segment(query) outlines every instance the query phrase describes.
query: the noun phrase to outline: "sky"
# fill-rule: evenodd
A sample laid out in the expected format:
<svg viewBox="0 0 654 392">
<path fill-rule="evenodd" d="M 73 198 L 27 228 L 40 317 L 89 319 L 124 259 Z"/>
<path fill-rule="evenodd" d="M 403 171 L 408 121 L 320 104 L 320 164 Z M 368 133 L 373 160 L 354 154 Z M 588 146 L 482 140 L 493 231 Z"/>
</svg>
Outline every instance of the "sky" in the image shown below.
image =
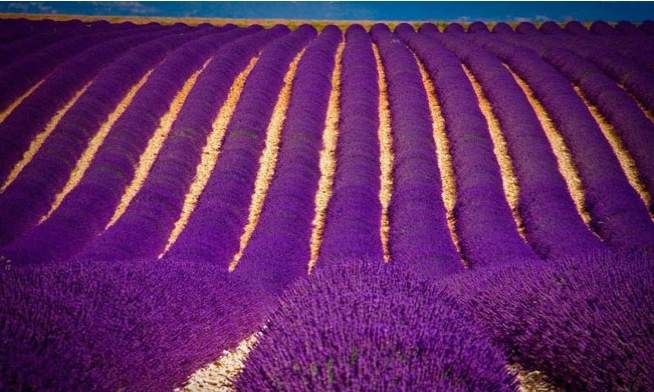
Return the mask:
<svg viewBox="0 0 654 392">
<path fill-rule="evenodd" d="M 55 2 L 0 2 L 0 12 L 15 13 L 45 13 L 97 15 L 195 17 L 271 19 L 326 19 L 432 21 L 513 21 L 526 20 L 539 21 L 546 20 L 565 21 L 573 19 L 585 21 L 596 20 L 616 21 L 625 20 L 636 22 L 648 19 L 654 19 L 654 2 L 453 2 L 449 1 L 439 2 L 277 2 L 162 2 L 155 1 L 148 2 Z"/>
</svg>

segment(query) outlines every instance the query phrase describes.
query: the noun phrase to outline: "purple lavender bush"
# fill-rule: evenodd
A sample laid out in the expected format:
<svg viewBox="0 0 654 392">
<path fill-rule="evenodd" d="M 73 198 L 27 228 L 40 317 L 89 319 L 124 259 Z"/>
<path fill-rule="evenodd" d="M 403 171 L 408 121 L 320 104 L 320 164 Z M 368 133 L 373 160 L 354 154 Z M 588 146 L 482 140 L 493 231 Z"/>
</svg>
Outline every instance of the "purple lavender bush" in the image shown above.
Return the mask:
<svg viewBox="0 0 654 392">
<path fill-rule="evenodd" d="M 320 174 L 319 157 L 331 86 L 331 79 L 337 47 L 342 38 L 342 32 L 336 26 L 327 26 L 316 39 L 311 42 L 299 63 L 291 94 L 290 102 L 281 136 L 279 153 L 276 167 L 259 220 L 235 272 L 250 282 L 257 283 L 272 295 L 277 296 L 294 280 L 306 274 L 310 251 L 311 226 L 315 211 L 315 200 Z"/>
<path fill-rule="evenodd" d="M 473 266 L 505 261 L 524 260 L 537 257 L 533 251 L 522 239 L 519 235 L 502 188 L 499 166 L 493 153 L 492 144 L 487 124 L 478 106 L 477 99 L 456 55 L 438 43 L 440 33 L 435 33 L 433 28 L 426 27 L 420 34 L 403 34 L 408 44 L 423 63 L 436 88 L 436 94 L 441 104 L 445 125 L 445 131 L 449 141 L 456 186 L 456 203 L 454 209 L 457 230 L 463 255 Z M 446 35 L 460 35 L 455 32 Z"/>
<path fill-rule="evenodd" d="M 511 362 L 516 362 L 528 370 L 538 370 L 546 373 L 553 383 L 568 390 L 648 390 L 654 377 L 654 341 L 652 334 L 654 327 L 654 262 L 650 254 L 636 253 L 596 253 L 574 258 L 565 258 L 550 264 L 523 263 L 510 266 L 497 266 L 473 273 L 461 274 L 444 283 L 448 291 L 484 325 L 496 344 L 504 348 Z"/>
<path fill-rule="evenodd" d="M 85 92 L 61 119 L 35 155 L 0 197 L 0 243 L 6 243 L 17 237 L 32 226 L 36 220 L 46 213 L 57 192 L 64 186 L 82 153 L 109 115 L 131 87 L 151 69 L 155 68 L 172 49 L 192 39 L 207 34 L 202 31 L 194 34 L 168 34 L 134 47 L 106 66 L 97 74 Z"/>
<path fill-rule="evenodd" d="M 225 269 L 238 249 L 240 232 L 247 220 L 249 206 L 256 176 L 260 155 L 264 148 L 267 126 L 289 65 L 293 59 L 316 35 L 315 28 L 304 24 L 299 29 L 267 46 L 250 75 L 228 126 L 219 159 L 199 200 L 196 208 L 184 230 L 168 253 L 172 258 L 194 259 L 200 262 L 218 263 Z"/>
<path fill-rule="evenodd" d="M 44 128 L 50 118 L 68 102 L 83 86 L 89 82 L 106 63 L 112 60 L 134 45 L 161 36 L 161 32 L 142 32 L 121 38 L 117 38 L 91 48 L 74 57 L 57 68 L 36 91 L 26 98 L 0 125 L 0 178 L 4 179 L 13 166 L 20 158 L 22 152 L 26 150 L 29 145 L 30 140 Z"/>
<path fill-rule="evenodd" d="M 282 297 L 279 307 L 270 317 L 237 383 L 237 388 L 244 391 L 277 390 L 312 391 L 361 390 L 512 391 L 514 382 L 506 368 L 507 362 L 503 354 L 476 325 L 473 318 L 439 287 L 398 265 L 384 265 L 381 260 L 368 261 L 356 259 L 335 263 L 294 286 Z"/>
<path fill-rule="evenodd" d="M 68 194 L 59 207 L 47 220 L 31 229 L 15 241 L 4 247 L 3 252 L 6 256 L 20 263 L 59 261 L 74 255 L 106 226 L 120 200 L 124 190 L 135 174 L 135 164 L 146 147 L 149 139 L 155 131 L 161 118 L 168 109 L 176 94 L 193 72 L 200 70 L 203 64 L 213 56 L 222 45 L 232 40 L 253 32 L 255 28 L 235 29 L 222 33 L 208 35 L 181 46 L 163 60 L 137 94 L 129 107 L 117 121 L 94 157 L 92 163 L 77 186 Z M 49 207 L 49 203 L 41 203 L 41 206 Z M 73 222 L 84 222 L 83 226 Z M 23 198 L 23 203 L 31 199 Z M 31 194 L 34 200 L 37 195 Z"/>
<path fill-rule="evenodd" d="M 88 244 L 80 257 L 88 257 L 92 259 L 103 259 L 140 257 L 153 257 L 159 255 L 163 250 L 170 232 L 179 216 L 186 193 L 194 178 L 201 153 L 215 117 L 226 98 L 235 77 L 246 67 L 252 56 L 256 55 L 261 49 L 289 32 L 287 27 L 279 25 L 270 29 L 240 38 L 226 45 L 207 66 L 206 70 L 200 75 L 195 86 L 190 92 L 171 129 L 170 134 L 163 146 L 144 184 L 117 222 Z"/>
<path fill-rule="evenodd" d="M 470 69 L 482 87 L 484 94 L 492 105 L 493 112 L 500 123 L 507 145 L 507 149 L 518 180 L 519 191 L 518 210 L 524 225 L 525 236 L 538 255 L 546 259 L 552 259 L 600 250 L 605 247 L 600 240 L 587 228 L 576 210 L 564 180 L 560 173 L 555 156 L 533 109 L 511 75 L 498 58 L 465 37 L 442 34 L 439 41 L 458 56 Z"/>
<path fill-rule="evenodd" d="M 654 242 L 654 226 L 644 205 L 625 177 L 617 159 L 586 106 L 577 95 L 567 79 L 542 59 L 532 50 L 516 46 L 490 35 L 480 34 L 472 34 L 473 39 L 509 65 L 511 69 L 528 83 L 547 111 L 570 151 L 584 188 L 586 206 L 591 216 L 591 226 L 610 245 L 617 248 L 636 249 L 645 246 L 651 246 Z"/>
<path fill-rule="evenodd" d="M 223 350 L 232 348 L 257 328 L 271 304 L 256 296 L 255 290 L 215 265 L 171 260 L 164 263 L 151 259 L 95 261 L 90 260 L 43 264 L 29 268 L 3 268 L 0 272 L 0 376 L 0 391 L 42 390 L 155 391 L 171 390 L 181 385 L 197 369 L 214 360 Z"/>
</svg>

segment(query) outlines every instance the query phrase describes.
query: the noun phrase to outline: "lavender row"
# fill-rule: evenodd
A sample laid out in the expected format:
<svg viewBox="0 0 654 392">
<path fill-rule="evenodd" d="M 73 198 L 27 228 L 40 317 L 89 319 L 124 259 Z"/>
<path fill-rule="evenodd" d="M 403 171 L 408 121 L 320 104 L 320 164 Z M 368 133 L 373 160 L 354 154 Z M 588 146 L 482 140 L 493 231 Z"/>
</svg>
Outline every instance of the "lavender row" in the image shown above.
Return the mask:
<svg viewBox="0 0 654 392">
<path fill-rule="evenodd" d="M 293 281 L 307 273 L 307 261 L 310 257 L 310 240 L 315 207 L 314 201 L 321 172 L 319 164 L 322 139 L 331 87 L 331 80 L 336 50 L 342 36 L 341 30 L 334 26 L 328 26 L 307 48 L 299 63 L 291 94 L 291 98 L 281 135 L 280 148 L 275 173 L 267 193 L 260 217 L 235 273 L 258 284 L 273 295 L 277 296 Z"/>
<path fill-rule="evenodd" d="M 652 46 L 648 39 L 646 34 L 631 24 L 623 24 L 619 27 L 614 28 L 604 22 L 593 22 L 589 31 L 578 22 L 568 22 L 563 29 L 559 24 L 552 22 L 545 22 L 538 29 L 532 24 L 528 22 L 522 22 L 516 28 L 515 32 L 532 34 L 539 32 L 549 35 L 555 35 L 562 39 L 576 39 L 582 36 L 587 42 L 604 49 L 609 48 L 632 61 L 646 66 L 653 58 Z"/>
<path fill-rule="evenodd" d="M 568 80 L 550 65 L 541 60 L 536 53 L 528 49 L 516 47 L 489 35 L 473 34 L 473 38 L 511 66 L 516 73 L 527 81 L 547 111 L 570 150 L 584 187 L 587 208 L 594 218 L 591 223 L 595 231 L 610 245 L 620 247 L 637 247 L 652 244 L 654 240 L 654 228 L 646 209 L 636 193 L 627 180 L 613 152 L 587 108 L 576 94 Z"/>
<path fill-rule="evenodd" d="M 72 24 L 80 21 L 57 22 L 50 20 L 30 20 L 23 18 L 19 19 L 6 19 L 0 20 L 0 41 L 4 43 L 11 43 L 34 34 L 49 32 L 53 30 L 58 26 Z"/>
<path fill-rule="evenodd" d="M 137 31 L 132 23 L 110 24 L 104 21 L 97 21 L 89 23 L 83 23 L 76 20 L 66 22 L 58 23 L 52 28 L 46 31 L 40 31 L 18 40 L 0 46 L 0 56 L 3 60 L 0 70 L 12 63 L 35 53 L 39 50 L 58 43 L 70 37 L 75 37 L 83 35 L 90 37 L 99 33 L 108 32 Z M 155 24 L 148 28 L 150 29 L 154 28 Z M 175 29 L 184 30 L 178 27 Z"/>
<path fill-rule="evenodd" d="M 393 135 L 393 193 L 389 207 L 390 221 L 390 252 L 393 261 L 428 273 L 434 276 L 443 276 L 461 269 L 462 265 L 447 227 L 445 206 L 441 194 L 442 190 L 436 156 L 436 149 L 432 131 L 432 124 L 426 94 L 416 60 L 410 50 L 383 24 L 376 24 L 370 32 L 379 49 L 387 77 Z M 403 36 L 413 32 L 408 30 Z"/>
<path fill-rule="evenodd" d="M 524 223 L 526 238 L 538 254 L 543 258 L 550 259 L 598 250 L 604 247 L 585 225 L 578 213 L 557 166 L 557 162 L 550 145 L 538 120 L 531 106 L 509 72 L 495 56 L 461 36 L 448 34 L 441 42 L 458 55 L 471 70 L 483 88 L 484 93 L 492 105 L 494 113 L 500 122 L 511 160 L 514 166 L 520 189 L 518 209 Z"/>
<path fill-rule="evenodd" d="M 609 47 L 621 55 L 628 57 L 630 61 L 634 61 L 648 67 L 654 66 L 654 46 L 646 33 L 642 31 L 634 26 L 622 25 L 622 29 L 629 30 L 618 32 L 620 25 L 614 29 L 605 22 L 594 22 L 591 26 L 591 31 L 579 27 L 579 23 L 571 22 L 566 25 L 565 32 L 589 38 L 594 45 L 605 48 Z M 541 31 L 549 33 L 561 32 L 561 28 L 555 29 L 549 25 L 545 30 L 541 26 Z"/>
<path fill-rule="evenodd" d="M 457 57 L 437 42 L 442 39 L 431 24 L 432 28 L 424 27 L 419 35 L 414 35 L 409 44 L 424 63 L 437 89 L 437 94 L 442 106 L 446 132 L 449 139 L 456 184 L 456 202 L 455 207 L 456 227 L 459 237 L 462 251 L 466 259 L 479 266 L 500 262 L 510 262 L 535 258 L 533 251 L 527 246 L 519 235 L 502 188 L 499 166 L 493 153 L 493 147 L 486 121 L 477 104 L 477 99 Z"/>
<path fill-rule="evenodd" d="M 0 309 L 0 357 L 4 365 L 0 368 L 0 390 L 39 390 L 72 391 L 81 389 L 104 391 L 169 391 L 181 386 L 193 372 L 220 356 L 222 351 L 233 348 L 256 328 L 272 306 L 242 282 L 237 281 L 218 265 L 176 262 L 172 260 L 162 263 L 154 259 L 127 260 L 66 262 L 23 268 L 1 269 L 0 274 L 0 295 L 3 305 Z"/>
<path fill-rule="evenodd" d="M 277 95 L 282 87 L 285 74 L 294 57 L 316 34 L 315 29 L 308 25 L 303 25 L 294 32 L 276 41 L 265 49 L 249 77 L 237 106 L 229 123 L 219 159 L 198 202 L 197 206 L 184 230 L 168 253 L 172 259 L 192 260 L 216 263 L 226 268 L 230 258 L 238 251 L 240 233 L 246 222 L 250 198 L 252 192 L 257 171 L 259 158 L 265 143 L 267 125 L 276 101 Z"/>
<path fill-rule="evenodd" d="M 557 40 L 558 45 L 569 49 L 587 59 L 593 62 L 617 82 L 621 84 L 638 99 L 639 99 L 648 110 L 654 111 L 654 80 L 651 76 L 651 71 L 620 54 L 608 48 L 597 45 L 592 45 L 592 42 L 582 36 L 575 36 L 574 38 L 565 40 Z"/>
<path fill-rule="evenodd" d="M 654 162 L 651 158 L 651 153 L 654 149 L 654 124 L 646 117 L 633 99 L 591 62 L 583 59 L 568 50 L 552 46 L 552 41 L 540 39 L 533 35 L 510 40 L 514 43 L 525 45 L 531 48 L 543 48 L 540 53 L 543 59 L 554 66 L 575 84 L 579 86 L 581 90 L 590 102 L 596 105 L 605 118 L 613 125 L 616 132 L 635 161 L 637 169 L 649 193 L 654 193 Z M 647 209 L 654 212 L 654 205 L 650 204 Z"/>
<path fill-rule="evenodd" d="M 638 87 L 638 83 L 649 82 L 648 86 L 652 86 L 650 79 L 651 70 L 648 64 L 654 63 L 654 48 L 647 37 L 633 37 L 629 39 L 623 35 L 601 36 L 591 33 L 584 29 L 580 32 L 575 28 L 579 23 L 569 23 L 564 31 L 572 34 L 548 34 L 544 36 L 530 23 L 522 22 L 517 26 L 516 31 L 521 34 L 536 37 L 540 36 L 546 41 L 553 41 L 559 48 L 563 47 L 579 53 L 588 59 L 594 62 L 618 82 L 624 85 L 645 103 L 653 101 L 650 94 L 642 87 Z M 560 31 L 550 27 L 545 29 L 549 33 Z M 593 23 L 594 30 L 603 24 Z"/>
<path fill-rule="evenodd" d="M 227 97 L 231 85 L 238 73 L 245 68 L 248 62 L 265 45 L 271 41 L 288 33 L 286 26 L 277 26 L 269 30 L 263 31 L 244 37 L 224 46 L 199 77 L 195 86 L 190 93 L 171 129 L 170 134 L 159 154 L 143 186 L 127 208 L 123 216 L 85 249 L 83 257 L 105 259 L 139 257 L 154 257 L 161 252 L 180 212 L 187 192 L 193 180 L 203 147 L 212 128 L 212 122 Z"/>
<path fill-rule="evenodd" d="M 0 97 L 0 107 L 3 111 L 15 100 L 53 72 L 61 72 L 62 68 L 69 67 L 69 62 L 86 55 L 87 50 L 97 51 L 99 46 L 111 40 L 128 37 L 134 34 L 161 32 L 168 31 L 158 26 L 154 26 L 132 31 L 114 31 L 110 29 L 94 34 L 72 37 L 48 46 L 22 58 L 5 67 L 0 69 L 0 83 L 3 93 Z"/>
<path fill-rule="evenodd" d="M 72 21 L 69 23 L 63 23 L 59 26 L 51 31 L 40 31 L 23 38 L 7 43 L 4 40 L 0 47 L 0 56 L 3 60 L 0 69 L 25 56 L 37 50 L 71 36 L 89 33 L 97 33 L 107 27 L 103 24 L 94 23 L 86 25 L 79 21 Z"/>
<path fill-rule="evenodd" d="M 59 207 L 47 220 L 27 232 L 21 237 L 3 249 L 5 255 L 20 263 L 36 263 L 58 261 L 72 256 L 104 228 L 111 217 L 126 187 L 135 175 L 135 165 L 159 123 L 161 117 L 168 109 L 175 95 L 194 72 L 198 71 L 207 60 L 215 54 L 222 45 L 255 30 L 251 29 L 234 29 L 225 33 L 211 34 L 185 44 L 169 54 L 151 75 L 146 83 L 139 91 L 129 107 L 116 122 L 95 156 L 92 163 L 77 186 L 68 194 Z"/>
<path fill-rule="evenodd" d="M 22 102 L 0 126 L 0 178 L 4 180 L 11 169 L 27 149 L 31 141 L 46 125 L 52 116 L 62 107 L 81 89 L 96 76 L 100 69 L 130 48 L 140 43 L 160 37 L 162 33 L 156 32 L 133 34 L 97 45 L 60 65 L 47 79 L 42 85 Z"/>
<path fill-rule="evenodd" d="M 140 45 L 130 50 L 100 71 L 88 89 L 62 118 L 37 153 L 0 197 L 0 219 L 3 223 L 0 227 L 0 243 L 5 243 L 17 237 L 36 222 L 36 220 L 47 212 L 56 193 L 62 189 L 84 150 L 110 114 L 133 85 L 162 60 L 168 51 L 199 35 L 198 34 L 169 35 Z M 29 204 L 25 205 L 25 200 L 30 200 Z"/>
<path fill-rule="evenodd" d="M 382 255 L 382 247 L 380 235 L 381 207 L 379 198 L 380 180 L 380 149 L 377 133 L 379 125 L 378 113 L 379 95 L 375 58 L 372 49 L 370 37 L 360 25 L 351 25 L 346 32 L 346 45 L 343 51 L 342 60 L 339 131 L 336 153 L 336 166 L 331 196 L 327 208 L 326 219 L 317 267 L 321 268 L 327 265 L 340 262 L 346 257 L 379 259 Z"/>
</svg>

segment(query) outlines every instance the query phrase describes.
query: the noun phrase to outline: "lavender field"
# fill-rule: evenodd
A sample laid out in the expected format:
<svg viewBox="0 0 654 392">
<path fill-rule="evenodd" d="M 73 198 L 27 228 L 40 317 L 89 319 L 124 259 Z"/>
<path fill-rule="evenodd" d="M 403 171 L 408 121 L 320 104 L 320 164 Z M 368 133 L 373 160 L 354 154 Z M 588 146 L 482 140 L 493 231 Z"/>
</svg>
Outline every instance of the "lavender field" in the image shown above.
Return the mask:
<svg viewBox="0 0 654 392">
<path fill-rule="evenodd" d="M 654 391 L 654 23 L 483 24 L 387 24 L 314 27 L 159 24 L 0 19 L 0 391 L 269 391 L 583 391 Z"/>
</svg>

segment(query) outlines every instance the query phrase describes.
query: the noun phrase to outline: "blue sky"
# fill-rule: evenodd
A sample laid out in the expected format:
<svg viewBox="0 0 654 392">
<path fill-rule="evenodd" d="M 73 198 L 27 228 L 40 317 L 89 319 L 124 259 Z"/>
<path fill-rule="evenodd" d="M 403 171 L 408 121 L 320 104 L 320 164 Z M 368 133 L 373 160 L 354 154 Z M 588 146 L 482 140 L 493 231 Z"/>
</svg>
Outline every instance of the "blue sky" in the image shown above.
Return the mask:
<svg viewBox="0 0 654 392">
<path fill-rule="evenodd" d="M 551 20 L 564 21 L 572 19 L 583 20 L 604 20 L 611 21 L 628 20 L 636 22 L 648 19 L 654 19 L 654 2 L 155 2 L 90 2 L 0 2 L 0 12 L 52 13 L 94 15 L 129 15 L 148 16 L 249 18 L 304 19 L 427 20 L 443 21 L 504 20 Z"/>
</svg>

